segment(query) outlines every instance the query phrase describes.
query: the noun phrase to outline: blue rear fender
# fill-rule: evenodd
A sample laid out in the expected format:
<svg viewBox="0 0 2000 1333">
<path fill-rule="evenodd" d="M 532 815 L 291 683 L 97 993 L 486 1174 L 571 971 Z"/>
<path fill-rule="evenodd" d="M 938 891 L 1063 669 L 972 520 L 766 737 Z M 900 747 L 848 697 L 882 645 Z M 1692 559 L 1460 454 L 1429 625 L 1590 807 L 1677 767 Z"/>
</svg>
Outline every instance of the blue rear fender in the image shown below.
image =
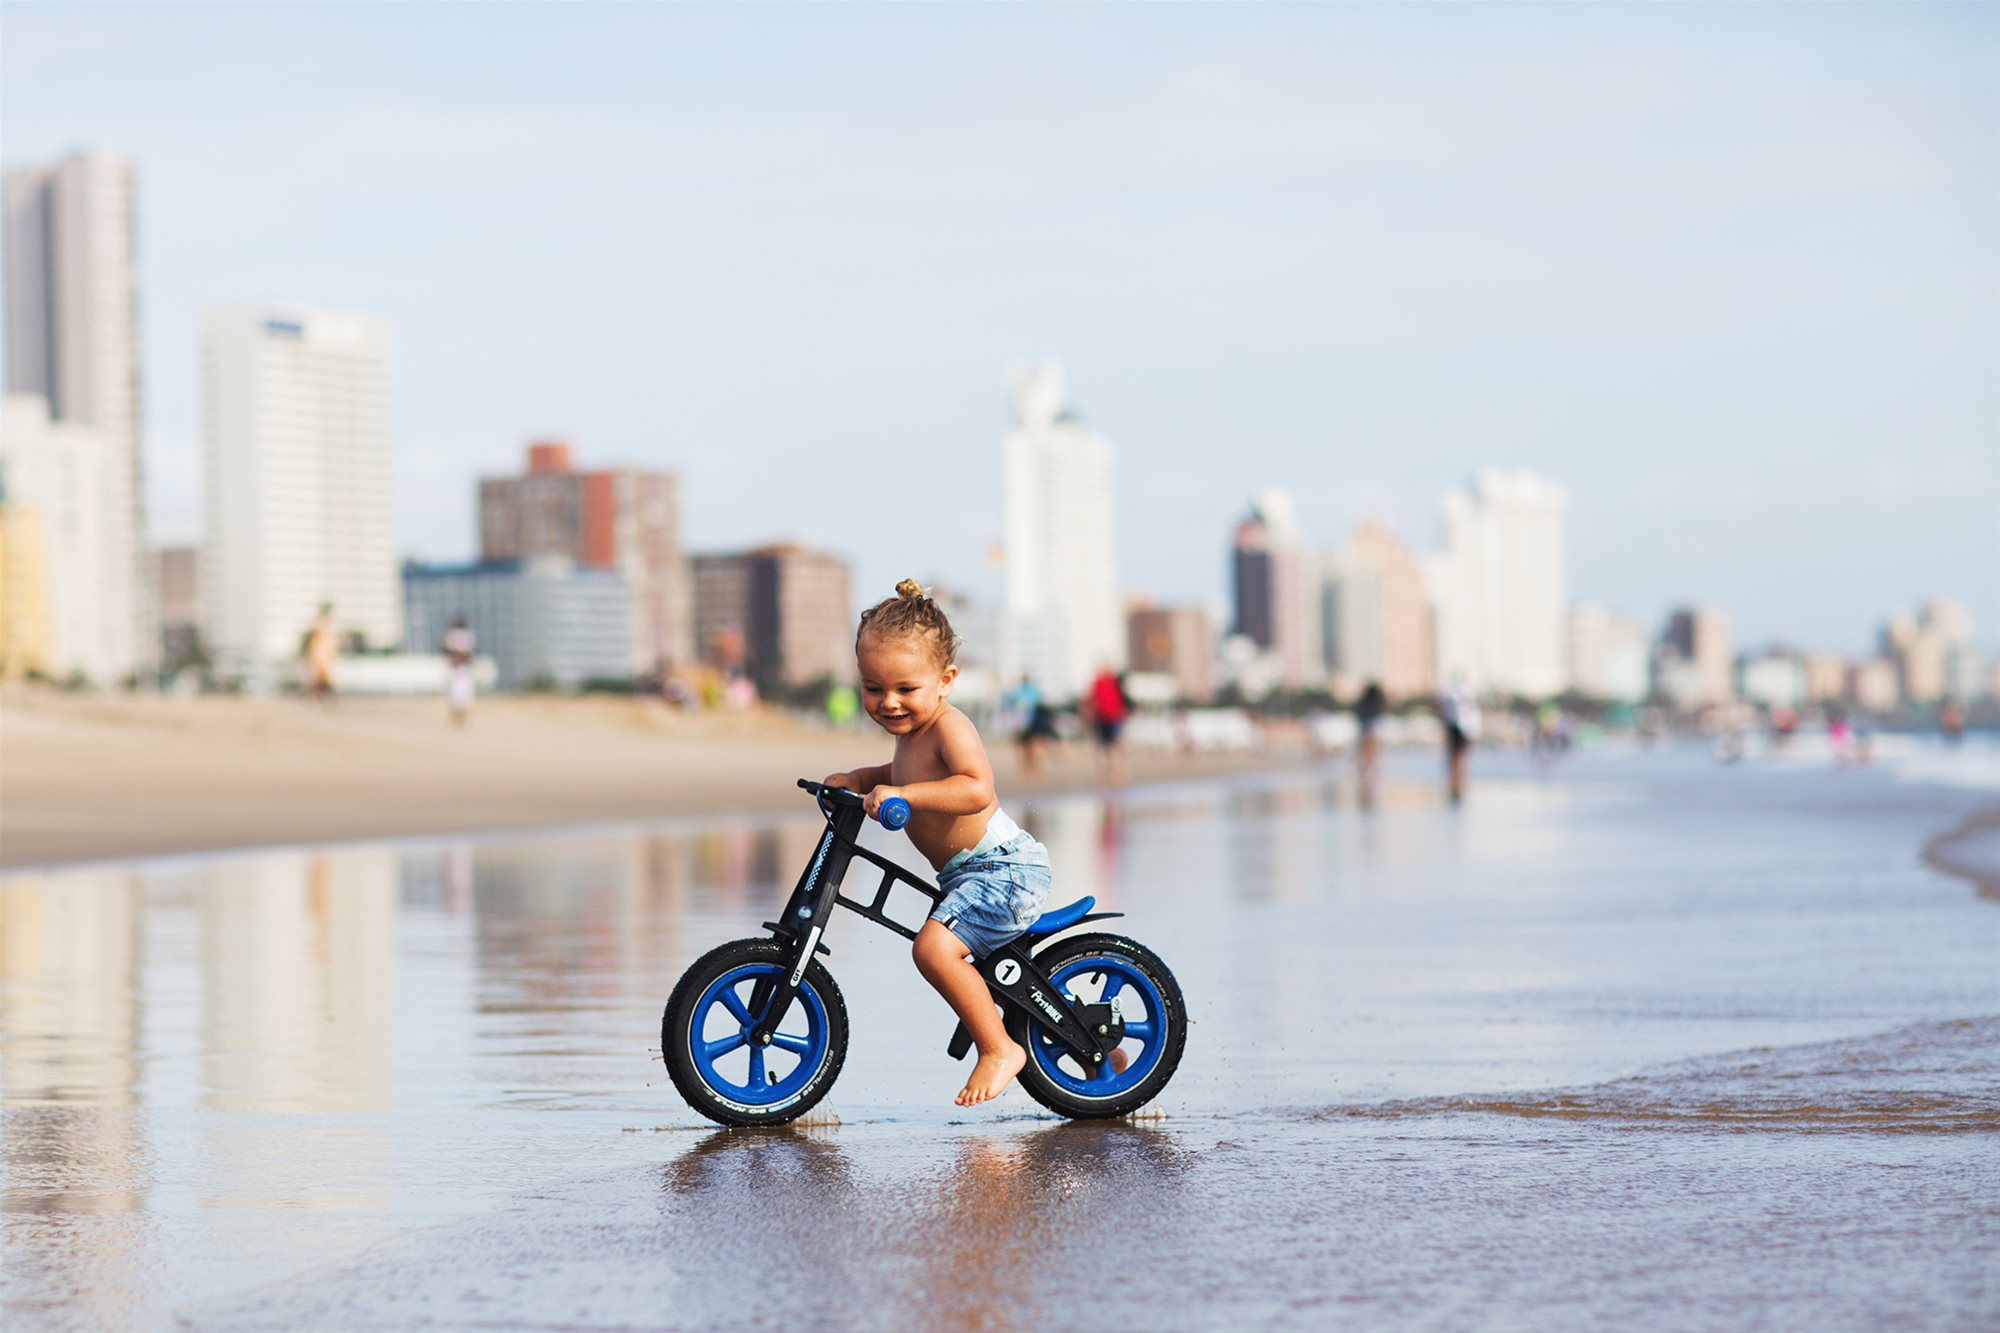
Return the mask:
<svg viewBox="0 0 2000 1333">
<path fill-rule="evenodd" d="M 1123 916 L 1122 912 L 1091 913 L 1095 903 L 1094 896 L 1086 896 L 1077 901 L 1044 913 L 1023 932 L 1026 938 L 1040 938 L 1062 931 L 1080 923 Z"/>
</svg>

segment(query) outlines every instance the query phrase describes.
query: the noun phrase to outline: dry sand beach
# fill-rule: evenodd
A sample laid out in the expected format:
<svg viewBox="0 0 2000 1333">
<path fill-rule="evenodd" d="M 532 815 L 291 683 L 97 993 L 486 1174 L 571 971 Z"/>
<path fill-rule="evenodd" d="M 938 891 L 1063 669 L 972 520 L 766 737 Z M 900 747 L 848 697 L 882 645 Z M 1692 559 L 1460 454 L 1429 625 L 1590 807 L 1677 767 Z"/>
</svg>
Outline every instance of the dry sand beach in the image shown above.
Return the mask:
<svg viewBox="0 0 2000 1333">
<path fill-rule="evenodd" d="M 800 802 L 792 781 L 883 759 L 889 742 L 870 726 L 840 733 L 769 713 L 684 715 L 651 702 L 619 698 L 518 697 L 482 700 L 469 727 L 455 732 L 435 700 L 346 700 L 326 709 L 297 699 L 72 695 L 14 689 L 0 695 L 0 868 L 275 845 L 792 810 Z M 1139 751 L 1132 755 L 1132 777 L 1140 781 L 1207 776 L 1297 764 L 1298 754 L 1245 753 L 1198 756 Z M 1080 746 L 1058 755 L 1038 779 L 1022 775 L 1011 747 L 988 739 L 1003 791 L 1027 793 L 1085 790 L 1098 782 L 1094 756 Z"/>
</svg>

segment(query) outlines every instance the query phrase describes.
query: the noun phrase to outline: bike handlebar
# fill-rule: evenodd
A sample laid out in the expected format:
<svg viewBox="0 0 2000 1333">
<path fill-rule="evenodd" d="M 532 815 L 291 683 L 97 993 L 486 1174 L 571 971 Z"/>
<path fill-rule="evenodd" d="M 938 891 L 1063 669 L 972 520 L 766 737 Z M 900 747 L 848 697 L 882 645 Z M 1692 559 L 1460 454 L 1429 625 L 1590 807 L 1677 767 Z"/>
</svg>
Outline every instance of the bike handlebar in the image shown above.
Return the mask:
<svg viewBox="0 0 2000 1333">
<path fill-rule="evenodd" d="M 823 803 L 831 798 L 835 803 L 858 807 L 866 805 L 863 796 L 849 789 L 830 786 L 800 778 L 796 785 L 812 794 Z M 875 817 L 888 829 L 895 830 L 903 828 L 908 822 L 911 812 L 908 802 L 901 798 L 891 798 L 881 803 Z"/>
</svg>

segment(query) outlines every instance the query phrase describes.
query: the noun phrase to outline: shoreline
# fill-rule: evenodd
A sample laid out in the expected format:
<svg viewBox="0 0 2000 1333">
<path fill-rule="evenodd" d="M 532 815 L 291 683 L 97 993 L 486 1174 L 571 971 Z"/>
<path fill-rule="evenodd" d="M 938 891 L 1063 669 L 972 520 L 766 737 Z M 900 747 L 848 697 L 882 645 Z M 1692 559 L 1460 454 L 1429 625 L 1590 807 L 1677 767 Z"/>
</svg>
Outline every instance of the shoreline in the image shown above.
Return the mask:
<svg viewBox="0 0 2000 1333">
<path fill-rule="evenodd" d="M 2000 903 L 2000 806 L 1976 811 L 1952 827 L 1930 837 L 1922 848 L 1921 859 L 1928 866 L 1942 873 L 1970 881 L 1979 897 Z M 1971 855 L 1969 845 L 1984 841 L 1992 844 L 1990 858 Z"/>
<path fill-rule="evenodd" d="M 832 731 L 776 713 L 679 714 L 651 701 L 617 698 L 499 697 L 482 701 L 466 729 L 453 730 L 435 700 L 354 700 L 325 708 L 297 699 L 70 696 L 38 691 L 0 692 L 0 872 L 210 855 L 301 845 L 442 838 L 795 813 L 804 806 L 793 780 L 882 760 L 888 739 L 871 730 Z M 1316 762 L 1305 750 L 1186 753 L 1128 750 L 1129 786 L 1305 768 Z M 1025 777 L 1012 744 L 988 743 L 997 781 L 1011 800 L 1104 789 L 1094 750 L 1082 744 L 1056 750 L 1035 780 Z"/>
</svg>

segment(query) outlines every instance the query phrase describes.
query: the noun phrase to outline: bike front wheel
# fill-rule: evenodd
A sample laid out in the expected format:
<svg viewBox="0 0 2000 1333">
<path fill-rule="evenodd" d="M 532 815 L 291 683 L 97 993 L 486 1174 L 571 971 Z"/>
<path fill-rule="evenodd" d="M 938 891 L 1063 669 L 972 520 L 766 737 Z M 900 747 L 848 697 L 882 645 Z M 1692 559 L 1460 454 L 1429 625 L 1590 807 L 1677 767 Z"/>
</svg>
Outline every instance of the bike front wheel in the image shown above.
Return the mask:
<svg viewBox="0 0 2000 1333">
<path fill-rule="evenodd" d="M 1126 1033 L 1119 1049 L 1128 1062 L 1122 1071 L 1107 1065 L 1087 1067 L 1039 1023 L 1017 1014 L 1012 1021 L 1013 1034 L 1030 1055 L 1019 1081 L 1032 1098 L 1054 1112 L 1075 1119 L 1107 1118 L 1131 1114 L 1156 1096 L 1174 1075 L 1184 1051 L 1187 1020 L 1182 992 L 1170 969 L 1150 949 L 1128 938 L 1106 934 L 1090 934 L 1057 940 L 1034 956 L 1054 984 L 1079 1004 L 1116 1004 Z"/>
<path fill-rule="evenodd" d="M 773 940 L 743 939 L 716 947 L 691 965 L 677 984 L 662 1016 L 662 1054 L 675 1087 L 694 1110 L 718 1123 L 737 1127 L 786 1123 L 805 1114 L 827 1094 L 844 1064 L 848 1026 L 844 1001 L 829 972 L 816 960 L 810 963 L 785 1014 L 765 1023 L 769 993 L 791 968 L 789 951 Z M 768 1046 L 753 1042 L 750 1034 L 761 1026 L 772 1032 Z"/>
</svg>

